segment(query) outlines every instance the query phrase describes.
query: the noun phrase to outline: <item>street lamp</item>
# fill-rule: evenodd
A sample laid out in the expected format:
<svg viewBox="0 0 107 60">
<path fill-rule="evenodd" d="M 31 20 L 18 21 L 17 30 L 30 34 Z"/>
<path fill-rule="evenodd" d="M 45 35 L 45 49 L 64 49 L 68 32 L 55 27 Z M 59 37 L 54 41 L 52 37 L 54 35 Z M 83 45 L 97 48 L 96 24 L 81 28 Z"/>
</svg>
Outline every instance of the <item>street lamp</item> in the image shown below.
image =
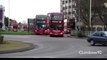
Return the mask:
<svg viewBox="0 0 107 60">
<path fill-rule="evenodd" d="M 10 31 L 10 17 L 9 19 L 10 13 L 10 0 L 8 0 L 8 31 Z"/>
<path fill-rule="evenodd" d="M 91 34 L 91 6 L 92 0 L 90 0 L 90 20 L 89 18 L 90 22 L 89 20 L 90 28 L 90 36 Z"/>
<path fill-rule="evenodd" d="M 104 2 L 104 6 L 107 8 L 107 1 L 105 4 Z"/>
</svg>

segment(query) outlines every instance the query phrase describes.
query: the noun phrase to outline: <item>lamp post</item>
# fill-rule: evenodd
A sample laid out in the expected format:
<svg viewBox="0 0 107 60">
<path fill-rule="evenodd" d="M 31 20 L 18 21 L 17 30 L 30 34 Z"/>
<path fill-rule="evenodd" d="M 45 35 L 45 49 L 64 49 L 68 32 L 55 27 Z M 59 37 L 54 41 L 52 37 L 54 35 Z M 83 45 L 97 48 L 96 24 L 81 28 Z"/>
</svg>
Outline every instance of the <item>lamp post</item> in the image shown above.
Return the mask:
<svg viewBox="0 0 107 60">
<path fill-rule="evenodd" d="M 10 17 L 9 19 L 10 15 L 10 0 L 8 0 L 8 30 L 9 32 L 11 28 L 10 27 Z"/>
<path fill-rule="evenodd" d="M 104 2 L 104 6 L 107 8 L 107 1 L 105 4 Z"/>
<path fill-rule="evenodd" d="M 90 0 L 90 16 L 89 20 L 90 30 L 90 36 L 91 34 L 91 6 L 92 0 Z"/>
</svg>

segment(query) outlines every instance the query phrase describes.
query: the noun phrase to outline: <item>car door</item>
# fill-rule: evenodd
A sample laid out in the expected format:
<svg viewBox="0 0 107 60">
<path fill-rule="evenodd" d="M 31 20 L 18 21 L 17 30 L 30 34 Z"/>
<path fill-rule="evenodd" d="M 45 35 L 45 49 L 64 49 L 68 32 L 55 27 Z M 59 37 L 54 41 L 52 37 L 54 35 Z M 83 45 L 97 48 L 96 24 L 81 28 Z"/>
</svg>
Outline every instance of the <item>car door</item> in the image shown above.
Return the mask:
<svg viewBox="0 0 107 60">
<path fill-rule="evenodd" d="M 97 32 L 92 35 L 92 40 L 96 41 L 95 42 L 99 41 L 101 37 L 100 36 L 100 32 Z"/>
<path fill-rule="evenodd" d="M 107 37 L 105 33 L 103 32 L 101 32 L 100 37 L 100 41 L 102 42 L 107 41 Z"/>
</svg>

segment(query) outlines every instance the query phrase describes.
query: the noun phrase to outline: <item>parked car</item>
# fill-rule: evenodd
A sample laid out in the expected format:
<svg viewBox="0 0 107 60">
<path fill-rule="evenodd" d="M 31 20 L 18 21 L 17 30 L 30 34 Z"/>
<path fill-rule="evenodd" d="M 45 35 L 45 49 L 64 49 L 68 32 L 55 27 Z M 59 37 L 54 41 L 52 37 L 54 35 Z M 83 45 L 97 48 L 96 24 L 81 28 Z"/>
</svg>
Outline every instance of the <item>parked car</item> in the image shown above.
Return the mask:
<svg viewBox="0 0 107 60">
<path fill-rule="evenodd" d="M 94 32 L 92 35 L 88 36 L 88 37 L 87 41 L 91 44 L 90 45 L 94 46 L 92 45 L 99 44 L 106 45 L 107 43 L 107 31 L 97 31 L 99 32 Z"/>
</svg>

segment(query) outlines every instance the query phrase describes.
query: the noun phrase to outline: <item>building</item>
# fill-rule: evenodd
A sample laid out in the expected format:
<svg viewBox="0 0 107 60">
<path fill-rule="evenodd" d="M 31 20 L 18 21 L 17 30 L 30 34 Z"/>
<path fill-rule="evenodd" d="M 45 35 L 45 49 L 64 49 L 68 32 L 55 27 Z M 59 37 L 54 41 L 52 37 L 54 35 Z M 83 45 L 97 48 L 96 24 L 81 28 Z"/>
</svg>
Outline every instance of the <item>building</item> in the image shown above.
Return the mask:
<svg viewBox="0 0 107 60">
<path fill-rule="evenodd" d="M 75 29 L 73 30 L 78 30 L 79 27 L 79 30 L 90 31 L 98 31 L 107 30 L 107 6 L 105 9 L 105 6 L 104 6 L 107 1 L 107 0 L 92 0 L 91 5 L 91 22 L 90 24 L 90 17 L 89 19 L 90 15 L 89 16 L 90 12 L 90 7 L 89 9 L 90 5 L 90 0 L 60 0 L 60 8 L 61 6 L 60 11 L 64 13 L 64 18 L 69 19 L 67 20 L 69 24 L 68 25 L 69 28 L 73 28 L 69 25 L 71 24 L 72 26 L 72 22 L 70 21 L 75 20 Z M 90 26 L 91 23 L 91 27 L 90 29 L 89 25 Z M 87 10 L 88 11 L 85 10 L 86 8 Z"/>
<path fill-rule="evenodd" d="M 3 25 L 2 26 L 2 30 L 5 30 L 4 18 L 4 13 L 5 9 L 1 4 L 0 6 L 0 21 Z"/>
<path fill-rule="evenodd" d="M 76 25 L 75 27 L 77 20 L 78 22 L 78 16 L 80 16 L 76 13 L 79 13 L 77 11 L 77 7 L 78 5 L 77 4 L 79 0 L 60 0 L 60 11 L 64 13 L 64 18 L 67 19 L 67 29 L 71 30 L 75 32 L 76 30 Z M 72 34 L 74 34 L 73 32 Z"/>
<path fill-rule="evenodd" d="M 64 13 L 64 18 L 67 19 L 67 23 L 68 27 L 67 25 L 68 28 L 73 28 L 71 26 L 72 24 L 71 23 L 75 21 L 76 23 L 79 19 L 79 15 L 80 17 L 79 12 L 79 5 L 78 5 L 80 0 L 60 0 L 60 11 Z M 76 28 L 75 26 L 75 28 L 74 31 Z"/>
<path fill-rule="evenodd" d="M 64 14 L 64 18 L 68 18 L 66 19 L 70 18 L 73 19 L 71 18 L 75 18 L 76 8 L 75 10 L 76 2 L 75 0 L 60 0 L 60 4 L 61 8 L 60 7 L 62 13 L 63 11 Z"/>
</svg>

